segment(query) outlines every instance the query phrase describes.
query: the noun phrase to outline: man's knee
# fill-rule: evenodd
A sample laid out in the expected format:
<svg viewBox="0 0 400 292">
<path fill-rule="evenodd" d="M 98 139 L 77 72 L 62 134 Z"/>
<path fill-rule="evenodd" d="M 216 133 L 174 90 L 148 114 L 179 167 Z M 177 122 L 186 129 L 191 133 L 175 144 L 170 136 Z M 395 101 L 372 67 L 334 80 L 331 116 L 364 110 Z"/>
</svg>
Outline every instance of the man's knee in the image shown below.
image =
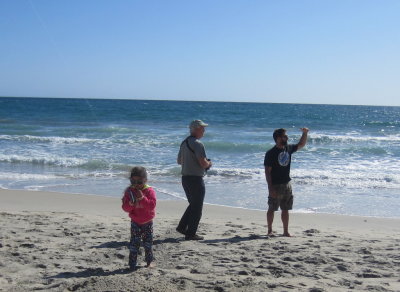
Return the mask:
<svg viewBox="0 0 400 292">
<path fill-rule="evenodd" d="M 289 217 L 289 210 L 283 210 L 282 209 L 281 214 L 282 219 L 285 219 Z"/>
</svg>

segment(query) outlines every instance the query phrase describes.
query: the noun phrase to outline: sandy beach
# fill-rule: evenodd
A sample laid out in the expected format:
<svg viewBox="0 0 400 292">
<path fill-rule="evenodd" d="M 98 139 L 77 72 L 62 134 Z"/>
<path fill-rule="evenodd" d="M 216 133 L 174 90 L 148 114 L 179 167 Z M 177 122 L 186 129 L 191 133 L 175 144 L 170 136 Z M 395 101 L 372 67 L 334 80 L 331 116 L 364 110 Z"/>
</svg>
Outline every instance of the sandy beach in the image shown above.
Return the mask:
<svg viewBox="0 0 400 292">
<path fill-rule="evenodd" d="M 198 242 L 186 241 L 174 230 L 187 203 L 183 201 L 158 201 L 154 230 L 154 251 L 157 267 L 148 269 L 142 261 L 137 272 L 127 272 L 129 230 L 129 217 L 121 210 L 119 198 L 95 196 L 23 191 L 0 190 L 0 291 L 234 291 L 400 291 L 400 219 L 392 219 L 316 214 L 291 214 L 290 230 L 294 237 L 266 237 L 266 212 L 216 206 L 205 205 L 199 232 L 206 239 Z M 282 232 L 280 219 L 278 215 L 274 225 L 278 235 Z M 143 253 L 138 259 L 143 260 Z"/>
</svg>

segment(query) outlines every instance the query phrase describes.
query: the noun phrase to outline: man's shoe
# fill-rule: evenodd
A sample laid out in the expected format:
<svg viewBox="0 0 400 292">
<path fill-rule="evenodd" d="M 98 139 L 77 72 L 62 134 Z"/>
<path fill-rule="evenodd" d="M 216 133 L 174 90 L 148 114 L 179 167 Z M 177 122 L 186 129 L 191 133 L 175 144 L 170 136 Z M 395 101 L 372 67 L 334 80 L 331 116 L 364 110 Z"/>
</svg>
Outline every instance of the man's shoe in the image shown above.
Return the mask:
<svg viewBox="0 0 400 292">
<path fill-rule="evenodd" d="M 186 235 L 186 231 L 182 229 L 178 228 L 176 228 L 176 230 L 177 232 L 182 234 L 185 235 Z"/>
<path fill-rule="evenodd" d="M 197 235 L 192 235 L 190 236 L 185 236 L 185 240 L 203 240 L 204 238 L 204 237 Z"/>
</svg>

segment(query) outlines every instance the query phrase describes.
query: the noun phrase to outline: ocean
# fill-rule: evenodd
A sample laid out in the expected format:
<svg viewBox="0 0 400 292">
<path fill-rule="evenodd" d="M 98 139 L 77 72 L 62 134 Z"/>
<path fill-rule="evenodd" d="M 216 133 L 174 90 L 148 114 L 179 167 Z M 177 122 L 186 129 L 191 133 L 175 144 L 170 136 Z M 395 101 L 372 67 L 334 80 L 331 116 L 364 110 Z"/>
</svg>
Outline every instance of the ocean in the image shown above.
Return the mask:
<svg viewBox="0 0 400 292">
<path fill-rule="evenodd" d="M 124 189 L 128 184 L 128 176 L 131 166 L 143 165 L 149 170 L 149 184 L 155 188 L 159 200 L 179 200 L 186 199 L 180 183 L 180 168 L 176 163 L 176 158 L 181 141 L 188 135 L 188 123 L 194 119 L 201 119 L 210 124 L 203 139 L 208 156 L 213 162 L 213 167 L 206 175 L 206 203 L 260 210 L 266 210 L 268 193 L 263 164 L 265 152 L 275 145 L 272 136 L 273 129 L 282 127 L 288 129 L 289 143 L 297 143 L 301 135 L 300 127 L 311 128 L 307 146 L 293 155 L 291 175 L 295 198 L 293 212 L 323 213 L 400 218 L 400 107 L 250 103 L 93 99 L 12 98 L 2 97 L 0 101 L 0 187 L 6 189 L 40 190 L 121 197 Z"/>
</svg>

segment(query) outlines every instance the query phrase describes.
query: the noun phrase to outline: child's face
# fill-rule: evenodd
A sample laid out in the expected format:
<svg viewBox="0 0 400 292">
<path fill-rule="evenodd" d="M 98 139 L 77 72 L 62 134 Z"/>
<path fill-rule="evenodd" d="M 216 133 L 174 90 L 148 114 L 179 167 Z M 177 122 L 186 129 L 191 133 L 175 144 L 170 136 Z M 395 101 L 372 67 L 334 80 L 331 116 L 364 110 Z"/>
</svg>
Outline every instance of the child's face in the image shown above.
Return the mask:
<svg viewBox="0 0 400 292">
<path fill-rule="evenodd" d="M 145 186 L 144 185 L 147 181 L 147 179 L 145 178 L 143 178 L 139 176 L 133 176 L 130 178 L 131 184 L 136 188 L 141 189 Z"/>
</svg>

